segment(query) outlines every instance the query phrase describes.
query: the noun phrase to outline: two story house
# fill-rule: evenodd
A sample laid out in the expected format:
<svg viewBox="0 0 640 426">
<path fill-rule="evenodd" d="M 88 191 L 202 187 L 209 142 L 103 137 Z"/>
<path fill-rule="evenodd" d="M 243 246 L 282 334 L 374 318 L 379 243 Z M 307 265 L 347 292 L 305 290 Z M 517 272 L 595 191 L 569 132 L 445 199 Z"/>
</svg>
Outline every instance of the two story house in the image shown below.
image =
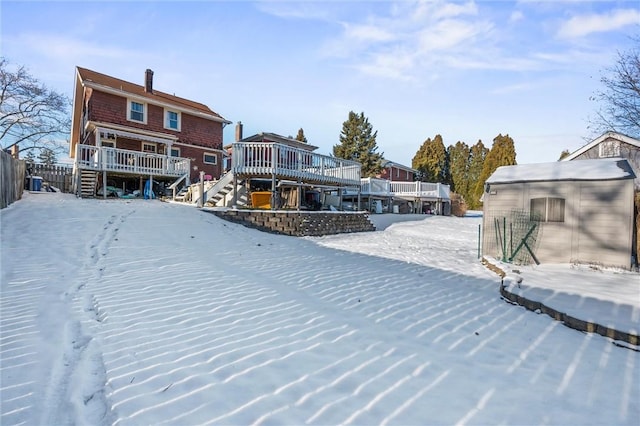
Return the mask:
<svg viewBox="0 0 640 426">
<path fill-rule="evenodd" d="M 230 122 L 203 104 L 155 90 L 153 86 L 153 70 L 147 69 L 144 75 L 144 85 L 139 85 L 77 66 L 75 80 L 70 148 L 70 156 L 74 161 L 74 192 L 79 196 L 86 197 L 114 195 L 121 196 L 143 191 L 145 182 L 154 183 L 156 192 L 181 183 L 186 185 L 199 179 L 201 175 L 209 179 L 219 178 L 222 173 L 222 151 L 223 129 Z"/>
</svg>

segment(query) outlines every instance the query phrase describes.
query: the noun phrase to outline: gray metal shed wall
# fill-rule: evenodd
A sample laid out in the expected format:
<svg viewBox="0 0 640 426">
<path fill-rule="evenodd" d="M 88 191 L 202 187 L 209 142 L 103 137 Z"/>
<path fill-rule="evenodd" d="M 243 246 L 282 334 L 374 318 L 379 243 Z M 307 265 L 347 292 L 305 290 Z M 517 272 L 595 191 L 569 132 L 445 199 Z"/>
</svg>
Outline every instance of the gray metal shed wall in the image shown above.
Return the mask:
<svg viewBox="0 0 640 426">
<path fill-rule="evenodd" d="M 541 263 L 561 263 L 580 262 L 629 267 L 631 254 L 633 215 L 633 181 L 629 179 L 609 181 L 569 181 L 492 184 L 490 193 L 485 193 L 484 202 L 483 235 L 482 247 L 485 255 L 498 257 L 494 224 L 494 217 L 502 218 L 512 209 L 528 210 L 531 198 L 548 197 L 565 198 L 565 222 L 561 223 L 546 222 L 541 224 L 538 236 L 538 246 L 535 253 Z"/>
</svg>

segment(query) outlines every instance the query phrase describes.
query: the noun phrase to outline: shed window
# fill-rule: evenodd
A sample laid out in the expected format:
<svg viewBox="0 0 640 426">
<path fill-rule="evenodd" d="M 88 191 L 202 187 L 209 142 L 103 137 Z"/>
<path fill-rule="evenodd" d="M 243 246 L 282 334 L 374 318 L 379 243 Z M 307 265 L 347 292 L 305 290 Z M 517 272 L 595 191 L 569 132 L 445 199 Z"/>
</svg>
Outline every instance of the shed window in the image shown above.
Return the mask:
<svg viewBox="0 0 640 426">
<path fill-rule="evenodd" d="M 549 197 L 547 198 L 535 198 L 530 200 L 530 218 L 532 221 L 551 222 L 564 222 L 565 203 L 565 199 L 561 198 L 553 198 Z"/>
<path fill-rule="evenodd" d="M 618 157 L 620 156 L 620 145 L 619 141 L 615 140 L 610 140 L 604 141 L 599 145 L 599 155 L 601 158 Z"/>
<path fill-rule="evenodd" d="M 203 160 L 204 163 L 207 164 L 217 164 L 217 157 L 215 154 L 209 153 L 204 153 Z"/>
</svg>

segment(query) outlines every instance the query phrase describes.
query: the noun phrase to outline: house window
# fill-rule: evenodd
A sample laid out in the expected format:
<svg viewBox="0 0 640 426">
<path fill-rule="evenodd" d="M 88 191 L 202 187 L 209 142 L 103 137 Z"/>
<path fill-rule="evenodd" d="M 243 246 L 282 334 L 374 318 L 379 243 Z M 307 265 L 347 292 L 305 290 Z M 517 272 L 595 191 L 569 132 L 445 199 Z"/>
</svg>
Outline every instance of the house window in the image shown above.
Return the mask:
<svg viewBox="0 0 640 426">
<path fill-rule="evenodd" d="M 157 147 L 155 143 L 142 142 L 142 151 L 148 153 L 156 153 L 157 151 Z"/>
<path fill-rule="evenodd" d="M 145 108 L 145 104 L 129 100 L 128 103 L 129 104 L 128 111 L 128 119 L 132 121 L 142 122 L 146 124 Z"/>
<path fill-rule="evenodd" d="M 549 222 L 564 222 L 565 206 L 565 199 L 548 197 L 549 198 L 535 198 L 530 200 L 530 218 L 532 221 Z"/>
<path fill-rule="evenodd" d="M 615 140 L 602 141 L 599 145 L 599 157 L 603 158 L 614 157 L 620 157 L 620 145 L 619 141 Z"/>
<path fill-rule="evenodd" d="M 173 157 L 180 157 L 180 148 L 174 147 L 171 148 L 170 156 Z"/>
<path fill-rule="evenodd" d="M 180 113 L 174 111 L 166 110 L 165 111 L 165 128 L 180 131 Z"/>
<path fill-rule="evenodd" d="M 217 157 L 215 154 L 211 153 L 204 153 L 203 158 L 203 162 L 206 164 L 211 164 L 216 165 L 217 163 Z"/>
</svg>

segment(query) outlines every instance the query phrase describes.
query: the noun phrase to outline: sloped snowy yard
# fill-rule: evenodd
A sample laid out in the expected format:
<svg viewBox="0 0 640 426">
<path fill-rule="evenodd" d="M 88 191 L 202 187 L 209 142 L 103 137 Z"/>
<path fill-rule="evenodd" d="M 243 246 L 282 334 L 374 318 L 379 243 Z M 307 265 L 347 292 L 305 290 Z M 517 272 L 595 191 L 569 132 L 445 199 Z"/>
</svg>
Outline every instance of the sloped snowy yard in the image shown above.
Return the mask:
<svg viewBox="0 0 640 426">
<path fill-rule="evenodd" d="M 223 221 L 208 213 L 184 206 L 144 200 L 80 200 L 65 194 L 26 194 L 24 199 L 1 211 L 2 236 L 0 306 L 1 424 L 177 424 L 576 424 L 637 424 L 640 414 L 640 352 L 616 346 L 608 338 L 574 331 L 547 317 L 503 302 L 498 295 L 499 278 L 480 265 L 476 255 L 478 218 L 430 217 L 420 221 L 395 224 L 380 232 L 302 239 L 267 234 Z M 628 294 L 637 296 L 629 282 L 639 276 L 630 273 L 621 277 Z"/>
</svg>

